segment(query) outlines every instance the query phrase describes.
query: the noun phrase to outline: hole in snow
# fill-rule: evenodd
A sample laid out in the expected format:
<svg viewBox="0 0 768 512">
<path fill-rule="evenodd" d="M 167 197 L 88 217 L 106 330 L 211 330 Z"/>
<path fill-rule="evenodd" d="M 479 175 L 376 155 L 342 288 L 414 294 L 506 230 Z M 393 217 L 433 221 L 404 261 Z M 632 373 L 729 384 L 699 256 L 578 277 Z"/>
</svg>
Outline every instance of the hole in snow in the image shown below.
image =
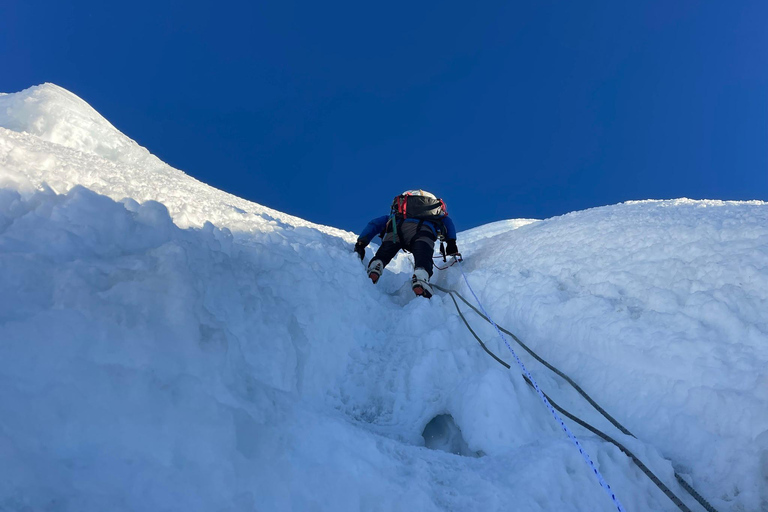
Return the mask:
<svg viewBox="0 0 768 512">
<path fill-rule="evenodd" d="M 458 455 L 473 457 L 480 457 L 482 453 L 472 451 L 466 442 L 463 438 L 461 431 L 450 414 L 441 414 L 432 419 L 426 426 L 422 434 L 427 448 L 439 450 Z"/>
</svg>

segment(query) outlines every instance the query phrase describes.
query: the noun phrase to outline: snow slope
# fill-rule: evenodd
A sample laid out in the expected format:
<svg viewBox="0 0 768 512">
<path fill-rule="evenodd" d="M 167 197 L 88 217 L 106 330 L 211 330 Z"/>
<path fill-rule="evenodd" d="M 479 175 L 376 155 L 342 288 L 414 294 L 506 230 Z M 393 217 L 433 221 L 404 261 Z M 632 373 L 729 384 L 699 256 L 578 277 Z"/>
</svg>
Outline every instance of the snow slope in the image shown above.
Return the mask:
<svg viewBox="0 0 768 512">
<path fill-rule="evenodd" d="M 486 355 L 465 329 L 447 296 L 415 300 L 406 283 L 411 268 L 405 254 L 396 259 L 375 288 L 350 250 L 353 234 L 298 219 L 217 191 L 164 164 L 115 129 L 83 101 L 57 86 L 48 84 L 0 97 L 0 453 L 0 510 L 367 510 L 470 510 L 615 511 L 575 449 L 516 370 L 507 371 Z M 571 376 L 639 438 L 622 436 L 546 369 L 520 354 L 538 382 L 556 401 L 631 447 L 693 510 L 703 510 L 676 485 L 672 471 L 680 472 L 720 511 L 768 511 L 768 204 L 678 200 L 637 202 L 593 209 L 539 222 L 506 221 L 459 234 L 468 279 L 494 318 Z M 628 511 L 679 510 L 617 449 L 575 425 L 571 425 Z M 470 315 L 475 330 L 500 357 L 512 361 L 490 327 Z M 436 273 L 436 282 L 469 295 L 458 266 Z"/>
</svg>

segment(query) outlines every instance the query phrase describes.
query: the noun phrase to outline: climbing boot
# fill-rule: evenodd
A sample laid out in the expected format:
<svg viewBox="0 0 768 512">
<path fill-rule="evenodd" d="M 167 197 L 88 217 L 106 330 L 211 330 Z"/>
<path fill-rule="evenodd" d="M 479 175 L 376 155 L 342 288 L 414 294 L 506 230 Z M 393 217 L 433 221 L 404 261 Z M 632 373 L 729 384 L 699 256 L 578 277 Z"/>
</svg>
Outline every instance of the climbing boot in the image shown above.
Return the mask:
<svg viewBox="0 0 768 512">
<path fill-rule="evenodd" d="M 371 260 L 368 266 L 368 276 L 374 284 L 376 284 L 383 272 L 384 266 L 383 261 L 376 259 Z"/>
<path fill-rule="evenodd" d="M 415 294 L 427 298 L 431 298 L 433 292 L 429 282 L 429 276 L 426 270 L 422 268 L 416 268 L 412 278 L 412 288 Z"/>
</svg>

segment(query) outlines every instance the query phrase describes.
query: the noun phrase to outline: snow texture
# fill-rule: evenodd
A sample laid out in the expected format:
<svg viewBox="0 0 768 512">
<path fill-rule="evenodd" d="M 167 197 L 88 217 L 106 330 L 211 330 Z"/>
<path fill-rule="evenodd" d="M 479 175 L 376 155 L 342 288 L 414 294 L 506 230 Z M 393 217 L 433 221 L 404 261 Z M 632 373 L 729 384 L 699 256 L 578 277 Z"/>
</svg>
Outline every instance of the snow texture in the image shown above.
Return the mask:
<svg viewBox="0 0 768 512">
<path fill-rule="evenodd" d="M 81 99 L 49 83 L 0 97 L 0 454 L 0 511 L 165 511 L 369 511 L 615 511 L 580 456 L 522 377 L 491 327 L 469 311 L 467 318 L 492 351 L 514 365 L 509 372 L 486 355 L 466 330 L 448 297 L 416 298 L 409 289 L 410 260 L 402 253 L 373 287 L 351 249 L 355 234 L 306 222 L 213 189 L 164 164 L 112 126 Z M 629 446 L 693 511 L 703 510 L 674 481 L 678 471 L 721 512 L 768 511 L 768 207 L 767 203 L 678 200 L 624 203 L 539 221 L 503 221 L 458 234 L 468 280 L 492 316 L 575 380 L 639 439 L 622 436 L 561 380 L 518 350 L 542 388 L 563 406 Z M 628 511 L 679 510 L 617 448 L 568 421 Z M 470 296 L 457 265 L 435 274 L 434 282 Z"/>
</svg>

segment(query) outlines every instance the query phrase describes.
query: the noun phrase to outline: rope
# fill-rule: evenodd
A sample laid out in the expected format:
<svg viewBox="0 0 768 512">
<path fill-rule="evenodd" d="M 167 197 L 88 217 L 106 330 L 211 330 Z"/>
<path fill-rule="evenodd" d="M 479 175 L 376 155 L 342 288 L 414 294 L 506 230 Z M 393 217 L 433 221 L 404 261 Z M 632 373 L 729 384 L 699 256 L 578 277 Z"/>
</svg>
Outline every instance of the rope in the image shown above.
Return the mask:
<svg viewBox="0 0 768 512">
<path fill-rule="evenodd" d="M 458 260 L 454 259 L 452 262 L 443 267 L 439 266 L 437 263 L 433 263 L 434 267 L 440 270 L 445 270 L 456 264 Z M 443 259 L 443 261 L 447 261 L 446 259 L 441 256 L 437 256 L 439 257 L 434 257 L 432 258 L 436 260 Z"/>
<path fill-rule="evenodd" d="M 635 436 L 609 414 L 586 393 L 583 389 L 564 373 L 539 356 L 517 337 L 516 335 L 500 326 L 496 326 L 499 330 L 508 335 L 519 345 L 535 359 L 547 368 L 565 380 L 600 413 L 619 430 L 626 435 Z M 432 286 L 445 293 L 454 293 L 468 306 L 483 319 L 492 324 L 492 321 L 473 305 L 466 300 L 462 295 L 454 290 L 448 290 L 433 284 Z"/>
<path fill-rule="evenodd" d="M 675 471 L 674 475 L 681 486 L 695 499 L 709 512 L 719 512 L 710 504 L 689 484 Z"/>
<path fill-rule="evenodd" d="M 598 480 L 601 486 L 610 497 L 616 506 L 619 512 L 625 512 L 624 508 L 609 485 L 575 436 L 566 425 L 531 375 L 495 323 L 488 314 L 469 283 L 460 261 L 459 267 L 461 271 L 468 288 L 473 295 L 477 303 L 483 311 L 487 319 L 490 321 L 520 367 L 525 375 L 537 392 L 545 405 L 550 411 L 563 430 L 576 447 Z"/>
<path fill-rule="evenodd" d="M 551 405 L 560 413 L 604 439 L 614 444 L 623 452 L 631 458 L 636 465 L 669 497 L 679 507 L 685 512 L 691 512 L 685 504 L 683 503 L 631 452 L 625 447 L 610 437 L 556 404 L 548 395 L 544 394 Z M 511 368 L 509 364 L 499 358 L 491 351 L 487 347 L 471 327 L 466 318 L 461 311 L 459 306 L 453 295 L 455 292 L 461 298 L 460 294 L 452 290 L 446 290 L 439 288 L 441 291 L 445 291 L 453 301 L 459 315 L 465 325 L 484 350 L 487 353 L 507 369 Z M 526 375 L 522 376 L 528 384 L 535 388 Z"/>
<path fill-rule="evenodd" d="M 478 315 L 512 338 L 534 358 L 566 381 L 578 392 L 599 412 L 623 433 L 632 437 L 636 437 L 614 419 L 571 379 L 565 374 L 540 357 L 511 332 L 497 325 L 463 297 L 459 292 L 443 288 L 433 283 L 433 287 L 447 294 L 452 300 L 460 317 L 470 332 L 482 347 L 484 351 L 506 368 L 510 370 L 510 365 L 496 356 L 493 352 L 489 350 L 472 328 L 460 308 L 454 296 L 455 295 Z M 551 405 L 565 416 L 607 441 L 612 443 L 633 460 L 633 461 L 659 488 L 668 497 L 684 512 L 690 512 L 689 508 L 627 448 L 614 439 L 560 407 L 550 399 L 548 395 L 544 394 Z M 675 471 L 675 477 L 683 488 L 708 512 L 718 512 L 715 508 L 710 504 Z M 534 386 L 524 374 L 523 376 L 528 384 Z M 472 290 L 467 281 L 468 288 Z M 466 277 L 462 269 L 465 281 Z"/>
</svg>

